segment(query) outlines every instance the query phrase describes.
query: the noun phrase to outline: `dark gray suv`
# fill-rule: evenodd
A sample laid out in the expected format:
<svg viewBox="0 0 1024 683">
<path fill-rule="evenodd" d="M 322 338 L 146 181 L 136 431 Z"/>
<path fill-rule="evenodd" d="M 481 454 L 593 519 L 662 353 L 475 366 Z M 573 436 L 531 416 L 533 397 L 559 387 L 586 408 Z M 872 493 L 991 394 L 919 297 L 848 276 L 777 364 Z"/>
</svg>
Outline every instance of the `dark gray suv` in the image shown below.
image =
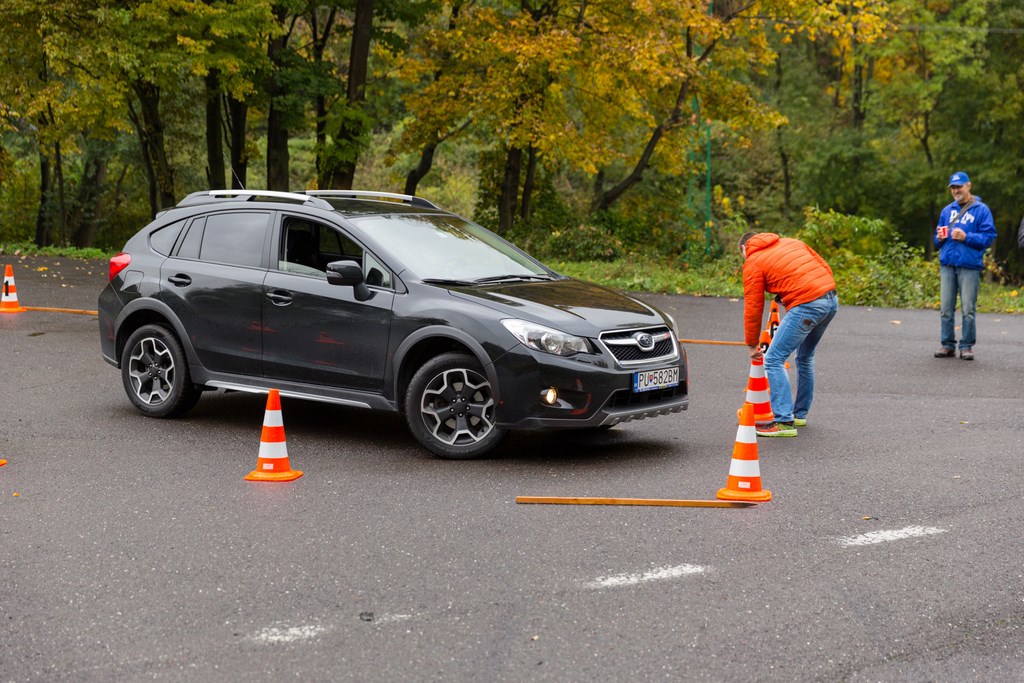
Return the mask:
<svg viewBox="0 0 1024 683">
<path fill-rule="evenodd" d="M 443 458 L 468 459 L 490 451 L 509 429 L 600 428 L 637 419 L 680 412 L 688 406 L 688 369 L 673 320 L 666 314 L 617 292 L 560 275 L 486 229 L 417 197 L 362 191 L 277 192 L 252 190 L 195 192 L 140 230 L 110 262 L 109 282 L 98 298 L 100 341 L 103 358 L 120 369 L 127 398 L 145 415 L 168 418 L 192 409 L 204 391 L 221 390 L 265 393 L 275 387 L 283 395 L 363 408 L 402 412 L 416 440 Z"/>
</svg>

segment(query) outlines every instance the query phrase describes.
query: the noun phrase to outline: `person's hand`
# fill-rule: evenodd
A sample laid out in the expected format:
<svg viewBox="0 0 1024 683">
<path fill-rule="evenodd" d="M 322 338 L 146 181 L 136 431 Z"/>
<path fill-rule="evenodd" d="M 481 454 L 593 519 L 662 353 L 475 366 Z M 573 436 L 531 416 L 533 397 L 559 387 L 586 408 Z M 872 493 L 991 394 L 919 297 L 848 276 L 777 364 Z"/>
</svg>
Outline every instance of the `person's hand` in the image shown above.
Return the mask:
<svg viewBox="0 0 1024 683">
<path fill-rule="evenodd" d="M 763 354 L 759 346 L 752 346 L 748 347 L 750 358 L 753 360 L 758 360 L 763 358 Z"/>
<path fill-rule="evenodd" d="M 965 231 L 960 228 L 954 228 L 951 233 L 952 239 L 959 241 L 964 241 L 966 237 Z"/>
</svg>

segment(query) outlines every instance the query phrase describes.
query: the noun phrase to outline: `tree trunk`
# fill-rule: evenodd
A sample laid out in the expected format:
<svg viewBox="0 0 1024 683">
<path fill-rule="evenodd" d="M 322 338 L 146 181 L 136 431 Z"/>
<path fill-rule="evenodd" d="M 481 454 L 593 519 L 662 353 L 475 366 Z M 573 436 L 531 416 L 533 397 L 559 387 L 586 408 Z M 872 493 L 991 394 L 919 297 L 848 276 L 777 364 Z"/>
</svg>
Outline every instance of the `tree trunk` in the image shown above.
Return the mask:
<svg viewBox="0 0 1024 683">
<path fill-rule="evenodd" d="M 142 143 L 143 133 L 143 124 L 133 103 L 129 100 L 128 105 L 129 117 L 137 132 L 140 142 L 141 154 L 144 168 L 146 172 L 147 182 L 147 189 L 151 215 L 155 216 L 159 209 L 156 175 L 154 169 L 148 146 Z"/>
<path fill-rule="evenodd" d="M 353 27 L 347 89 L 347 101 L 350 108 L 359 109 L 365 98 L 365 88 L 368 71 L 369 49 L 372 35 L 374 0 L 357 0 Z M 358 117 L 348 116 L 338 132 L 334 144 L 350 150 L 343 161 L 339 162 L 336 171 L 331 174 L 331 184 L 333 189 L 352 189 L 356 167 L 358 160 L 358 147 L 365 130 Z"/>
<path fill-rule="evenodd" d="M 286 93 L 280 82 L 280 73 L 283 68 L 282 62 L 284 53 L 287 49 L 288 33 L 272 39 L 268 45 L 268 57 L 273 67 L 269 82 L 269 106 L 267 126 L 267 172 L 267 189 L 287 191 L 290 185 L 289 172 L 289 154 L 288 145 L 289 133 L 286 123 L 287 113 L 281 109 L 281 99 Z M 284 18 L 282 9 L 280 19 Z"/>
<path fill-rule="evenodd" d="M 218 70 L 212 69 L 206 77 L 206 136 L 207 158 L 207 183 L 209 189 L 225 189 L 225 165 L 223 147 L 223 129 L 221 115 L 220 79 Z"/>
<path fill-rule="evenodd" d="M 103 189 L 106 183 L 108 169 L 109 147 L 105 142 L 89 140 L 86 145 L 82 176 L 75 201 L 75 207 L 71 222 L 74 246 L 81 248 L 92 248 L 102 215 L 102 203 Z"/>
<path fill-rule="evenodd" d="M 231 189 L 244 189 L 247 181 L 247 154 L 245 148 L 247 117 L 248 106 L 245 102 L 228 97 L 229 123 L 229 148 L 231 164 Z"/>
<path fill-rule="evenodd" d="M 48 246 L 50 215 L 49 211 L 51 190 L 50 163 L 49 159 L 41 148 L 39 153 L 40 171 L 40 199 L 37 212 L 35 242 L 36 246 L 42 248 Z"/>
<path fill-rule="evenodd" d="M 139 101 L 140 109 L 137 126 L 140 142 L 148 154 L 155 180 L 156 208 L 154 214 L 161 209 L 172 206 L 176 203 L 174 187 L 174 173 L 166 153 L 163 124 L 159 109 L 160 93 L 159 87 L 151 83 L 137 80 L 133 85 L 133 89 Z"/>
<path fill-rule="evenodd" d="M 513 226 L 515 214 L 515 208 L 517 203 L 522 161 L 522 150 L 517 148 L 508 149 L 499 200 L 499 233 L 506 234 Z"/>
<path fill-rule="evenodd" d="M 325 158 L 325 152 L 327 140 L 327 123 L 328 99 L 323 87 L 317 87 L 314 99 L 316 154 L 317 186 L 325 189 L 328 185 L 325 178 L 326 165 Z M 318 10 L 314 8 L 309 15 L 309 20 L 312 36 L 312 52 L 314 68 L 318 68 L 324 63 L 324 56 L 328 41 L 333 31 L 337 12 L 337 8 L 331 8 L 326 16 L 321 29 Z"/>
<path fill-rule="evenodd" d="M 407 174 L 404 193 L 411 196 L 415 196 L 417 191 L 419 181 L 428 173 L 432 166 L 433 159 L 437 148 L 437 143 L 431 143 L 424 147 L 421 153 L 420 161 L 416 167 Z"/>
<path fill-rule="evenodd" d="M 58 193 L 58 206 L 59 238 L 57 242 L 60 246 L 66 245 L 67 227 L 67 213 L 66 192 L 63 169 L 63 157 L 60 143 L 58 141 L 54 146 L 55 171 Z"/>
<path fill-rule="evenodd" d="M 523 185 L 523 189 L 520 216 L 525 222 L 529 222 L 532 216 L 533 204 L 533 193 L 534 189 L 537 164 L 537 155 L 535 147 L 531 147 L 528 153 L 528 157 L 526 173 Z"/>
</svg>

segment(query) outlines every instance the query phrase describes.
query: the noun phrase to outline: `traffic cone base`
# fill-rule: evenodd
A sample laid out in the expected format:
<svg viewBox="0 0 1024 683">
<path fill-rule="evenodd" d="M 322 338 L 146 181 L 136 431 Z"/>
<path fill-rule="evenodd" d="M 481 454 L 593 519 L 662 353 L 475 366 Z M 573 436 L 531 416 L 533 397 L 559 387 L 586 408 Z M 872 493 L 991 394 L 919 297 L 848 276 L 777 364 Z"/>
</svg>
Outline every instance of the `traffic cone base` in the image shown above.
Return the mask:
<svg viewBox="0 0 1024 683">
<path fill-rule="evenodd" d="M 244 477 L 245 480 L 254 481 L 291 481 L 299 478 L 305 474 L 301 471 L 293 470 L 286 472 L 264 472 L 255 470 Z"/>
<path fill-rule="evenodd" d="M 740 418 L 726 487 L 719 490 L 715 496 L 719 499 L 737 501 L 760 502 L 770 501 L 772 496 L 771 491 L 762 490 L 752 403 L 747 402 L 741 409 Z"/>
<path fill-rule="evenodd" d="M 278 482 L 295 480 L 303 475 L 303 471 L 291 470 L 287 450 L 279 393 L 278 389 L 271 389 L 268 396 L 256 469 L 243 478 L 247 481 L 274 481 Z"/>
<path fill-rule="evenodd" d="M 14 279 L 12 266 L 8 264 L 5 268 L 2 290 L 2 296 L 0 296 L 0 314 L 19 313 L 28 310 L 20 306 L 17 295 L 17 290 Z"/>
</svg>

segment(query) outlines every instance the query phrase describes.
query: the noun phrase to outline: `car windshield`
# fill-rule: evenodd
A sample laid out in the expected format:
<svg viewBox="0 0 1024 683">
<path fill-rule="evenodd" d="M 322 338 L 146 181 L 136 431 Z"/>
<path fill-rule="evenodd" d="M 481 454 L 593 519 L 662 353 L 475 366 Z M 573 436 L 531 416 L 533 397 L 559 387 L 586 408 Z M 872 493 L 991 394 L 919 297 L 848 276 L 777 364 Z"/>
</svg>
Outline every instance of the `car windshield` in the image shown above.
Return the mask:
<svg viewBox="0 0 1024 683">
<path fill-rule="evenodd" d="M 421 280 L 460 281 L 469 283 L 494 282 L 513 280 L 549 279 L 551 275 L 538 263 L 517 250 L 499 237 L 482 227 L 453 215 L 439 214 L 395 213 L 354 218 L 353 222 L 397 257 L 410 272 Z"/>
</svg>

